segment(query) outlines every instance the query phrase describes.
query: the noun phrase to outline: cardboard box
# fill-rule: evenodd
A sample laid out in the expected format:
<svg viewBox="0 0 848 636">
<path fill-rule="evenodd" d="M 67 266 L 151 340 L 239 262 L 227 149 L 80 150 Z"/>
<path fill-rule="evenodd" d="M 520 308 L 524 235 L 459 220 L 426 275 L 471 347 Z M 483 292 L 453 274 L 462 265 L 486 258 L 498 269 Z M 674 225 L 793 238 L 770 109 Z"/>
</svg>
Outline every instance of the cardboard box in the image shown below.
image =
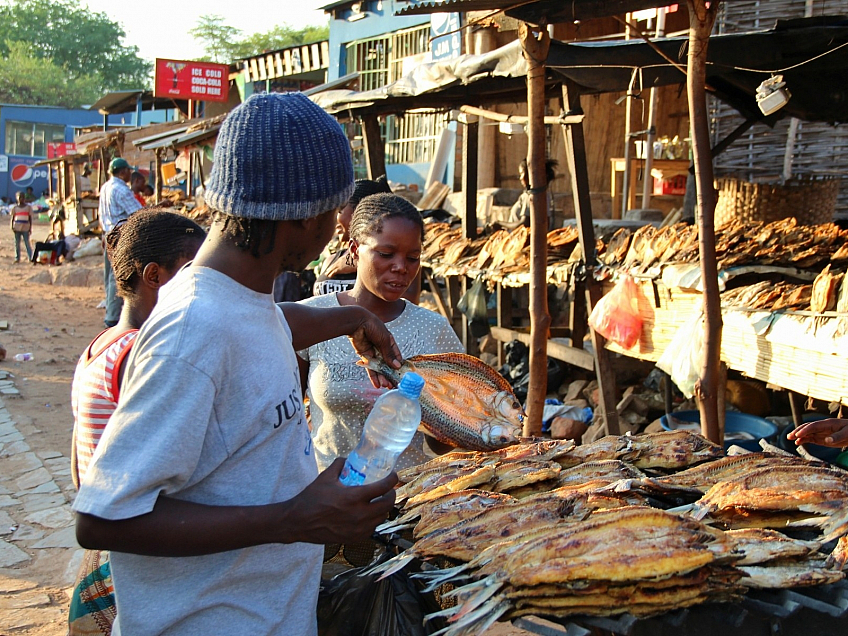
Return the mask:
<svg viewBox="0 0 848 636">
<path fill-rule="evenodd" d="M 685 195 L 688 172 L 662 170 L 654 168 L 650 171 L 653 178 L 653 195 Z"/>
</svg>

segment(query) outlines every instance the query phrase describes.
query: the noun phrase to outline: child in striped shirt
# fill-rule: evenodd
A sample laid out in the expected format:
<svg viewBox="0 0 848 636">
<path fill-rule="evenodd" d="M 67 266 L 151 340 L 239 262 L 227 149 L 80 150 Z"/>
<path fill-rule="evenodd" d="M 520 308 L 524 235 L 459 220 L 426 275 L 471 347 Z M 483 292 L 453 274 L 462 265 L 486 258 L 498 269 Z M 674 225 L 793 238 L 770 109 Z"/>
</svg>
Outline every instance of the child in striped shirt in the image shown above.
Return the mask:
<svg viewBox="0 0 848 636">
<path fill-rule="evenodd" d="M 141 326 L 150 314 L 157 301 L 159 288 L 169 281 L 183 265 L 194 257 L 206 234 L 197 224 L 186 217 L 159 209 L 139 211 L 107 234 L 107 249 L 114 269 L 118 293 L 125 299 L 118 324 L 100 333 L 86 349 L 78 362 L 72 386 L 72 407 L 74 418 L 72 450 L 72 478 L 77 488 L 85 474 L 109 419 L 117 406 L 124 363 Z M 89 630 L 113 621 L 116 607 L 100 594 L 112 585 L 101 583 L 101 591 L 78 586 L 73 597 L 70 610 L 70 634 L 109 633 Z M 106 554 L 95 551 L 86 554 L 79 578 L 91 581 L 91 569 L 108 571 L 108 558 Z M 98 596 L 96 617 L 86 595 Z"/>
</svg>

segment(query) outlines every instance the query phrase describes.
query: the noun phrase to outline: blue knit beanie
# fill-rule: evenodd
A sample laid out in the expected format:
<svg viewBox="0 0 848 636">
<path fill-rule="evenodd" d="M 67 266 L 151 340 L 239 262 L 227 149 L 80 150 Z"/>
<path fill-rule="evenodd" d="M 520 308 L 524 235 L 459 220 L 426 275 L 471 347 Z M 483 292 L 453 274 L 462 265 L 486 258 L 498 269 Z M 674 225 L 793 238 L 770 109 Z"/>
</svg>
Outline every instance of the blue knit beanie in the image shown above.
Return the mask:
<svg viewBox="0 0 848 636">
<path fill-rule="evenodd" d="M 213 209 L 236 217 L 272 220 L 290 220 L 310 218 L 346 204 L 354 189 L 352 157 L 348 140 L 335 119 L 301 93 L 271 94 L 254 95 L 232 111 L 222 125 L 215 147 L 213 168 L 205 192 L 205 201 Z"/>
</svg>

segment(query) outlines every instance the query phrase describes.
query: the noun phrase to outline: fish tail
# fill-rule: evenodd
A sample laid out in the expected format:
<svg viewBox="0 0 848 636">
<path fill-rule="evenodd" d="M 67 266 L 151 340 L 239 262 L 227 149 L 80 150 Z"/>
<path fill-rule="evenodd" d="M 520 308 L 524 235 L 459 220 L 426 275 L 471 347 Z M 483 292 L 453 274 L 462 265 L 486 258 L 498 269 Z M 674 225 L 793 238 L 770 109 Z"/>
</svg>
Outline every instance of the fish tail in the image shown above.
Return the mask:
<svg viewBox="0 0 848 636">
<path fill-rule="evenodd" d="M 432 591 L 446 583 L 460 580 L 469 576 L 462 574 L 469 569 L 468 563 L 454 567 L 431 572 L 422 572 L 411 575 L 414 578 L 423 580 L 427 585 L 422 591 L 427 592 Z"/>
<path fill-rule="evenodd" d="M 388 521 L 375 528 L 375 532 L 379 534 L 391 534 L 406 529 L 413 528 L 415 524 L 411 523 L 398 523 L 395 521 Z"/>
<path fill-rule="evenodd" d="M 386 561 L 366 570 L 361 574 L 364 576 L 379 574 L 383 575 L 377 580 L 385 579 L 396 572 L 404 568 L 411 560 L 415 558 L 414 554 L 410 552 L 404 552 Z"/>
</svg>

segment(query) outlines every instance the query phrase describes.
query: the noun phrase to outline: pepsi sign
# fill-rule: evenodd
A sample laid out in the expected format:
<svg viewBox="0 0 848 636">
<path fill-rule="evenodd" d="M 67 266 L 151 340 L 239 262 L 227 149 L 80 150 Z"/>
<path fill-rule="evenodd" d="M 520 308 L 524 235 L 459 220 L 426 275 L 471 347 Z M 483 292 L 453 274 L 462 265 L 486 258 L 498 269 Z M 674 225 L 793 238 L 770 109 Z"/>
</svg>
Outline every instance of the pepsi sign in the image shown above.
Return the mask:
<svg viewBox="0 0 848 636">
<path fill-rule="evenodd" d="M 30 187 L 38 179 L 46 179 L 48 175 L 46 169 L 37 169 L 30 165 L 24 164 L 17 164 L 12 167 L 10 173 L 10 179 L 13 185 L 17 187 Z"/>
</svg>

